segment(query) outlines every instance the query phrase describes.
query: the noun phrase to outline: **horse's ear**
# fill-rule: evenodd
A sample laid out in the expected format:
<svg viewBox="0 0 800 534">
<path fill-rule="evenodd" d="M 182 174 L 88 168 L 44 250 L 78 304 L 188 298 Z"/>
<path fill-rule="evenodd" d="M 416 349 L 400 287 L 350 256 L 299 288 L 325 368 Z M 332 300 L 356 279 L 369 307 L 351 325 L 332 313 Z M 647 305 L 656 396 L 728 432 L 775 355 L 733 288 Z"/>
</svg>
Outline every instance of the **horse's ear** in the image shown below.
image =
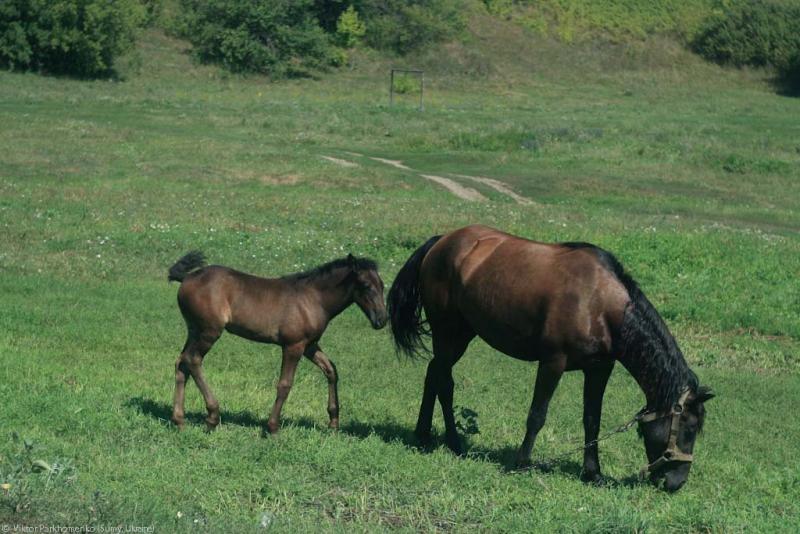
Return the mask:
<svg viewBox="0 0 800 534">
<path fill-rule="evenodd" d="M 348 265 L 352 270 L 356 270 L 356 258 L 351 254 L 353 253 L 349 253 L 346 259 L 347 259 Z"/>
<path fill-rule="evenodd" d="M 693 402 L 698 403 L 703 403 L 715 397 L 715 393 L 709 387 L 705 386 L 701 386 L 698 390 L 697 394 Z"/>
</svg>

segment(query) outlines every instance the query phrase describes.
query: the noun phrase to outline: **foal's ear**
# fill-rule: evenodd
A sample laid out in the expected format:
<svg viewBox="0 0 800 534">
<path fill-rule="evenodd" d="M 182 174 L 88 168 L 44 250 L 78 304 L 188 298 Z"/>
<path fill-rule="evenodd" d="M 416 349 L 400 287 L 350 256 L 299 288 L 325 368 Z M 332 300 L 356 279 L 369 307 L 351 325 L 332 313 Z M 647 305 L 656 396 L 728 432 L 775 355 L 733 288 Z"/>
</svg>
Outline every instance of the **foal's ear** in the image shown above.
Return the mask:
<svg viewBox="0 0 800 534">
<path fill-rule="evenodd" d="M 697 394 L 693 402 L 698 403 L 703 403 L 717 396 L 713 392 L 710 387 L 704 386 L 700 386 L 698 390 Z"/>
<path fill-rule="evenodd" d="M 356 268 L 356 258 L 351 254 L 353 253 L 349 253 L 346 259 L 347 259 L 348 266 L 353 270 L 357 269 Z"/>
</svg>

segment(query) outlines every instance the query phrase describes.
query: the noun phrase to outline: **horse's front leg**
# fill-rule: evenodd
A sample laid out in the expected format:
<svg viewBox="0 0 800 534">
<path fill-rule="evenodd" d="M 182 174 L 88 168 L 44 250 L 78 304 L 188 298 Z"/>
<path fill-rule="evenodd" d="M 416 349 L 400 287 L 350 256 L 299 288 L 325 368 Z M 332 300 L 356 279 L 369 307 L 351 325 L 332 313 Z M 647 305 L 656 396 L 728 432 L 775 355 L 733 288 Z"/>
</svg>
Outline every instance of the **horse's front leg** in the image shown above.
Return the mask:
<svg viewBox="0 0 800 534">
<path fill-rule="evenodd" d="M 528 417 L 525 436 L 519 450 L 516 463 L 518 467 L 528 467 L 531 463 L 531 453 L 537 435 L 545 423 L 549 403 L 562 375 L 566 365 L 566 358 L 562 355 L 556 355 L 555 357 L 542 361 L 539 364 L 533 398 Z"/>
<path fill-rule="evenodd" d="M 339 429 L 339 411 L 338 388 L 338 374 L 335 365 L 319 347 L 318 345 L 312 345 L 305 350 L 304 355 L 315 363 L 321 370 L 325 376 L 328 382 L 328 401 L 329 427 L 335 430 Z"/>
<path fill-rule="evenodd" d="M 263 434 L 269 433 L 273 434 L 277 433 L 280 427 L 280 416 L 282 407 L 288 396 L 292 386 L 296 369 L 305 349 L 305 344 L 296 344 L 283 347 L 281 370 L 280 377 L 277 386 L 277 395 L 269 418 Z"/>
<path fill-rule="evenodd" d="M 606 364 L 584 370 L 584 404 L 583 421 L 585 433 L 585 444 L 583 465 L 581 479 L 587 482 L 598 482 L 602 481 L 598 452 L 598 446 L 595 441 L 599 433 L 603 396 L 614 364 L 613 360 Z"/>
</svg>

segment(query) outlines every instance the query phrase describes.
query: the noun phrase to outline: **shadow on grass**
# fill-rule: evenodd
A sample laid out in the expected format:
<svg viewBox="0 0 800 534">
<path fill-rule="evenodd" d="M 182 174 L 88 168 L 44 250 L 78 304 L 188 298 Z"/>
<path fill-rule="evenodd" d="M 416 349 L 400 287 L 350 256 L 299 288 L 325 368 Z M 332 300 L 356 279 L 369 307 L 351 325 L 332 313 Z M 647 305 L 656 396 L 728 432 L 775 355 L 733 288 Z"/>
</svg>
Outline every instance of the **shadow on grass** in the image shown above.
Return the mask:
<svg viewBox="0 0 800 534">
<path fill-rule="evenodd" d="M 467 458 L 485 461 L 499 465 L 504 472 L 511 474 L 532 471 L 543 473 L 559 473 L 579 479 L 583 465 L 576 461 L 563 458 L 537 461 L 529 468 L 520 469 L 516 467 L 516 459 L 517 449 L 509 446 L 495 449 L 486 449 L 476 448 L 466 453 Z M 442 445 L 443 440 L 435 436 L 430 445 L 422 446 L 410 428 L 391 421 L 379 423 L 366 423 L 358 421 L 350 421 L 340 427 L 339 432 L 361 439 L 374 435 L 387 443 L 397 443 L 421 453 L 428 453 Z M 169 424 L 173 408 L 170 404 L 139 397 L 133 397 L 124 403 L 126 407 L 135 409 L 147 415 Z M 265 421 L 247 411 L 232 412 L 221 410 L 221 423 L 247 427 L 262 428 Z M 324 430 L 327 428 L 309 417 L 295 418 L 288 417 L 282 419 L 282 425 L 311 430 Z M 598 485 L 609 487 L 621 486 L 632 487 L 647 484 L 634 475 L 619 480 L 606 476 Z M 202 412 L 190 412 L 185 414 L 186 424 L 204 426 L 206 414 Z"/>
</svg>

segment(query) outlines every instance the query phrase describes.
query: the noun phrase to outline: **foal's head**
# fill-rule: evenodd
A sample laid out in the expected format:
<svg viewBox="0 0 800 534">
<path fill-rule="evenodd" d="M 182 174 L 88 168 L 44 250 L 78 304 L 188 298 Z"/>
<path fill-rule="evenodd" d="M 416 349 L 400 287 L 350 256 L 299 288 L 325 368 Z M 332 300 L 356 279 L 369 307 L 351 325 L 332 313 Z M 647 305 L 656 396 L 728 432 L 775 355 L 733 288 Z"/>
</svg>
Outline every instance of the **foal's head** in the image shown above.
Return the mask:
<svg viewBox="0 0 800 534">
<path fill-rule="evenodd" d="M 698 434 L 702 429 L 705 416 L 704 402 L 715 396 L 708 387 L 701 386 L 694 392 L 690 392 L 683 403 L 677 403 L 669 412 L 654 414 L 651 419 L 640 422 L 639 431 L 644 440 L 649 465 L 648 474 L 651 481 L 657 483 L 660 479 L 664 479 L 664 489 L 671 492 L 676 491 L 686 482 L 692 462 L 693 447 Z M 674 419 L 677 426 L 677 437 L 670 441 Z"/>
<path fill-rule="evenodd" d="M 355 302 L 370 321 L 374 329 L 381 329 L 386 325 L 388 318 L 384 300 L 384 284 L 378 273 L 377 265 L 373 261 L 355 257 L 350 253 L 347 258 L 348 266 L 351 270 L 351 276 L 354 284 L 353 297 Z"/>
</svg>

